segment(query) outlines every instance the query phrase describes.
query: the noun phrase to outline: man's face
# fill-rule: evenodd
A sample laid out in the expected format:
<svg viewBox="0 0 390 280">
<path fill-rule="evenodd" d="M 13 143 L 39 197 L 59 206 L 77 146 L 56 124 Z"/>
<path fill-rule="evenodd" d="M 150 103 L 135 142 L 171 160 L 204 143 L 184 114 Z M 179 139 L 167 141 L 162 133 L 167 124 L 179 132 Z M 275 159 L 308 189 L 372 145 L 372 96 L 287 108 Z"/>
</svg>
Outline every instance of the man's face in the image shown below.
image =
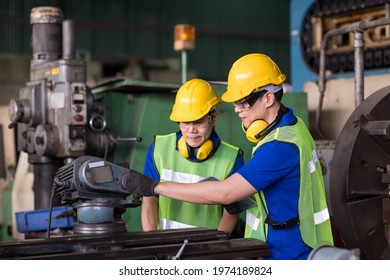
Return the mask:
<svg viewBox="0 0 390 280">
<path fill-rule="evenodd" d="M 210 115 L 208 115 L 196 121 L 190 122 L 179 122 L 179 127 L 188 145 L 194 148 L 200 147 L 205 141 L 209 139 L 213 129 L 218 119 L 218 114 L 215 112 Z"/>
<path fill-rule="evenodd" d="M 266 119 L 266 112 L 267 106 L 266 97 L 267 93 L 262 96 L 259 97 L 252 105 L 252 106 L 247 103 L 242 101 L 238 101 L 233 103 L 234 107 L 234 110 L 238 115 L 242 122 L 244 127 L 248 128 L 250 124 L 256 120 L 261 119 Z"/>
</svg>

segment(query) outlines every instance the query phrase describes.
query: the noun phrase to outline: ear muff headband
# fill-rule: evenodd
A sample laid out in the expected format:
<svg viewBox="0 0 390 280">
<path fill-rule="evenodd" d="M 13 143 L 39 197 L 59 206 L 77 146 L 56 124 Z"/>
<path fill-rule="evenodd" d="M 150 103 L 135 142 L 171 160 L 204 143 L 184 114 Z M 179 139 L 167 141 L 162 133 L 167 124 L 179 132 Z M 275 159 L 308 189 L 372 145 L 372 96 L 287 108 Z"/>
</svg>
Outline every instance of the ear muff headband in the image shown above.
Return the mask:
<svg viewBox="0 0 390 280">
<path fill-rule="evenodd" d="M 192 154 L 191 150 L 193 150 L 193 152 L 198 160 L 204 160 L 208 158 L 209 156 L 213 151 L 214 147 L 213 142 L 209 139 L 198 148 L 194 149 L 190 147 L 189 146 L 186 142 L 184 137 L 181 137 L 177 143 L 177 147 L 181 155 L 185 158 L 189 158 Z"/>
</svg>

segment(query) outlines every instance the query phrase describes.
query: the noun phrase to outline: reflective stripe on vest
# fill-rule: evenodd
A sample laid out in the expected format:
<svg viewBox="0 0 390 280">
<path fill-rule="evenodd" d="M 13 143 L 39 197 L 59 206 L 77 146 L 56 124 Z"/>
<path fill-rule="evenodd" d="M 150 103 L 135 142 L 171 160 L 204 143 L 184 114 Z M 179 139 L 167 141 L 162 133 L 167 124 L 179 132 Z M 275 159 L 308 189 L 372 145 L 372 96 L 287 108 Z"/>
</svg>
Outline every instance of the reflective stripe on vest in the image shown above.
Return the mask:
<svg viewBox="0 0 390 280">
<path fill-rule="evenodd" d="M 212 157 L 202 162 L 192 162 L 186 159 L 175 149 L 176 145 L 176 132 L 168 135 L 156 136 L 153 155 L 155 165 L 160 175 L 160 180 L 187 183 L 197 182 L 207 177 L 212 176 L 220 180 L 225 179 L 231 172 L 234 167 L 239 151 L 239 149 L 222 141 L 218 149 Z M 159 195 L 159 209 L 160 229 L 166 229 L 166 226 L 170 228 L 179 228 L 182 226 L 193 226 L 213 228 L 217 228 L 223 212 L 222 205 L 203 205 L 190 203 L 176 200 Z"/>
<path fill-rule="evenodd" d="M 255 231 L 257 230 L 260 223 L 260 219 L 259 219 L 249 211 L 246 211 L 246 223 L 251 229 Z"/>
<path fill-rule="evenodd" d="M 326 208 L 318 212 L 314 213 L 314 221 L 315 225 L 318 225 L 325 222 L 330 219 L 330 217 L 329 213 L 328 208 Z"/>
<path fill-rule="evenodd" d="M 317 152 L 314 150 L 312 150 L 312 160 L 309 161 L 309 171 L 310 173 L 314 173 L 316 170 L 316 164 L 318 160 Z"/>
<path fill-rule="evenodd" d="M 173 221 L 165 219 L 160 219 L 160 228 L 163 229 L 176 229 L 187 228 L 196 227 L 191 225 L 190 225 L 177 222 L 178 221 Z"/>
<path fill-rule="evenodd" d="M 205 177 L 200 176 L 193 174 L 185 173 L 181 172 L 177 172 L 173 170 L 163 169 L 161 173 L 160 180 L 163 181 L 168 181 L 186 183 L 191 183 L 198 182 L 201 180 L 205 179 Z"/>
<path fill-rule="evenodd" d="M 324 209 L 314 213 L 314 224 L 317 225 L 322 223 L 330 219 L 328 208 L 326 208 Z M 309 171 L 310 173 L 314 173 L 316 170 L 316 164 L 318 160 L 318 156 L 316 150 L 312 150 L 312 160 L 309 161 Z"/>
</svg>

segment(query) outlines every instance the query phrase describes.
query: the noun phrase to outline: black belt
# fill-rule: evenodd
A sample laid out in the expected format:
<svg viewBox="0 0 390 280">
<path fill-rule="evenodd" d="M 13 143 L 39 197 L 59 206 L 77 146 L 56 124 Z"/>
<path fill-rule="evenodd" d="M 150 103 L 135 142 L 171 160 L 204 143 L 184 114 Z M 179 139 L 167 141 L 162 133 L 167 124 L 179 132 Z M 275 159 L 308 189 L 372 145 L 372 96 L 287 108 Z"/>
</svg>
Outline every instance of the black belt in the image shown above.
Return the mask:
<svg viewBox="0 0 390 280">
<path fill-rule="evenodd" d="M 265 223 L 266 223 L 271 226 L 275 230 L 289 229 L 293 227 L 294 226 L 299 223 L 299 216 L 292 218 L 287 221 L 283 223 L 276 223 L 275 221 L 268 217 L 266 218 Z"/>
</svg>

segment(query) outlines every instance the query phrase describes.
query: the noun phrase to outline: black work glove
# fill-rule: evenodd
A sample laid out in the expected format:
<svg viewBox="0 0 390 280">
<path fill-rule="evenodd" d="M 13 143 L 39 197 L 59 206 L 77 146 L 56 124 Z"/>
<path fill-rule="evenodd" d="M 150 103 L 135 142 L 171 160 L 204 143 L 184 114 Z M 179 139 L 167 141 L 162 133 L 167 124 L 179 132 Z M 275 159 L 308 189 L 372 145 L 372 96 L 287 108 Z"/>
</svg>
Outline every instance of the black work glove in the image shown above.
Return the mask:
<svg viewBox="0 0 390 280">
<path fill-rule="evenodd" d="M 239 214 L 244 210 L 239 209 L 239 204 L 238 202 L 235 202 L 225 205 L 222 206 L 227 210 L 228 213 L 232 215 Z"/>
<path fill-rule="evenodd" d="M 252 200 L 252 199 L 248 197 L 241 200 L 227 205 L 223 205 L 223 206 L 227 211 L 228 213 L 232 215 L 239 214 L 244 211 L 248 209 L 256 206 L 256 202 Z"/>
<path fill-rule="evenodd" d="M 154 190 L 155 186 L 160 182 L 156 181 L 134 170 L 130 170 L 130 171 L 129 175 L 125 177 L 125 184 L 130 193 L 135 197 L 144 196 L 151 196 L 155 195 Z"/>
</svg>

